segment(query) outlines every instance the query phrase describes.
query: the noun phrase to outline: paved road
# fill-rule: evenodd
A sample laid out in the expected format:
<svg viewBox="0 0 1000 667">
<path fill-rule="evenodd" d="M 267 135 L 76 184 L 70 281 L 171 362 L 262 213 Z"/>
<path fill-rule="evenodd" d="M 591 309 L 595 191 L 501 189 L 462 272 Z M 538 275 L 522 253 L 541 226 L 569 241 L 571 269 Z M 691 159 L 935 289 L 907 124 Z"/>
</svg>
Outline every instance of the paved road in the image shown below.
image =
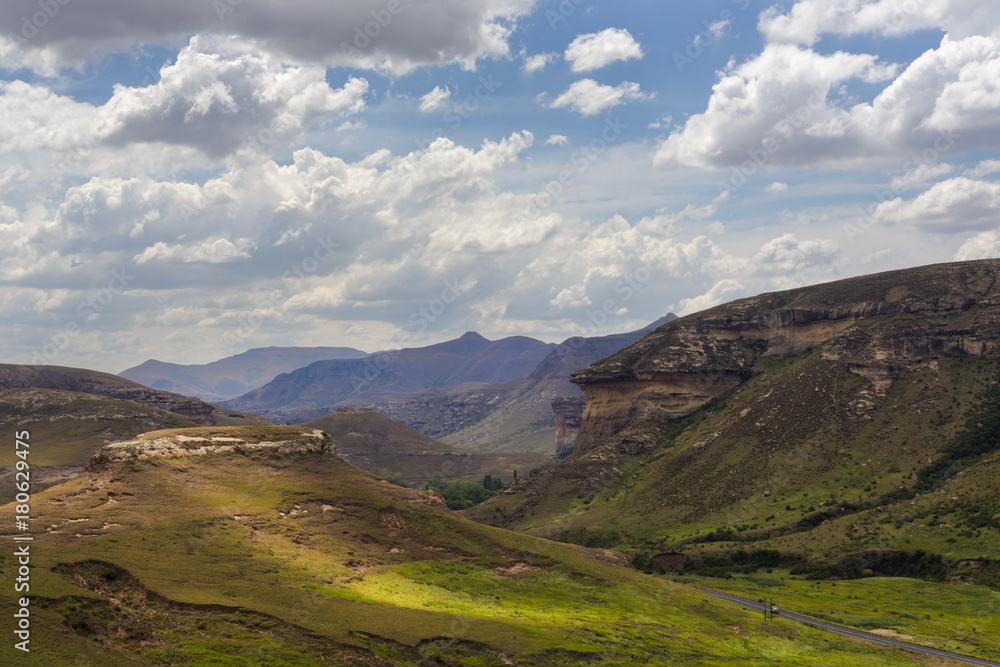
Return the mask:
<svg viewBox="0 0 1000 667">
<path fill-rule="evenodd" d="M 1000 667 L 1000 663 L 927 647 L 861 631 L 847 628 L 790 612 L 782 608 L 780 612 L 780 617 L 805 623 L 844 635 L 864 640 L 871 641 L 907 650 L 941 657 L 968 664 L 990 667 Z M 695 587 L 704 592 L 725 600 L 737 603 L 754 610 L 763 612 L 764 607 L 761 603 L 739 596 L 699 587 Z"/>
</svg>

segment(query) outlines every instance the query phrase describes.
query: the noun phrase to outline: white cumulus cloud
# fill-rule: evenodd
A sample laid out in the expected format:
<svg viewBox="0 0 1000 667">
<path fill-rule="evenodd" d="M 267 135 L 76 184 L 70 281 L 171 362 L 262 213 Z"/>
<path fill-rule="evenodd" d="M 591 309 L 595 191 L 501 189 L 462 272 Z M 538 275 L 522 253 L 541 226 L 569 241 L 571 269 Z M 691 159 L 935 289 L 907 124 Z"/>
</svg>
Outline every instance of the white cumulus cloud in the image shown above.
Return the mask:
<svg viewBox="0 0 1000 667">
<path fill-rule="evenodd" d="M 919 165 L 915 168 L 891 180 L 890 186 L 894 191 L 907 189 L 914 186 L 950 173 L 954 170 L 953 165 L 946 163 L 924 163 Z"/>
<path fill-rule="evenodd" d="M 451 97 L 451 92 L 448 87 L 434 86 L 436 87 L 420 98 L 419 110 L 423 113 L 429 113 L 442 108 Z"/>
<path fill-rule="evenodd" d="M 552 62 L 556 58 L 556 54 L 550 53 L 541 53 L 530 56 L 526 56 L 524 60 L 523 71 L 528 74 L 532 74 L 544 70 L 548 63 Z"/>
<path fill-rule="evenodd" d="M 571 65 L 572 72 L 586 72 L 604 67 L 614 62 L 643 58 L 643 53 L 640 45 L 626 29 L 609 28 L 597 33 L 583 34 L 577 36 L 566 49 L 564 57 Z"/>
<path fill-rule="evenodd" d="M 774 5 L 760 14 L 758 27 L 768 42 L 813 45 L 826 33 L 842 36 L 873 34 L 883 37 L 897 37 L 921 30 L 941 27 L 959 37 L 988 33 L 1000 20 L 1000 10 L 995 3 L 984 3 L 977 0 L 936 0 L 924 2 L 915 2 L 911 0 L 798 0 L 786 14 Z"/>
<path fill-rule="evenodd" d="M 991 159 L 989 160 L 984 160 L 979 163 L 971 170 L 967 174 L 969 177 L 978 178 L 1000 172 L 1000 160 Z"/>
<path fill-rule="evenodd" d="M 617 86 L 603 85 L 589 78 L 572 83 L 569 88 L 550 103 L 549 108 L 570 107 L 582 115 L 587 116 L 595 115 L 626 102 L 651 99 L 651 95 L 641 92 L 639 84 L 631 82 L 625 82 Z"/>
<path fill-rule="evenodd" d="M 158 259 L 185 263 L 200 262 L 205 262 L 214 264 L 227 262 L 239 259 L 249 259 L 256 245 L 249 239 L 243 238 L 238 240 L 234 243 L 227 239 L 220 238 L 213 241 L 207 241 L 190 246 L 178 245 L 169 245 L 163 242 L 157 242 L 132 259 L 139 265 Z"/>
<path fill-rule="evenodd" d="M 698 296 L 681 300 L 676 314 L 683 316 L 702 311 L 730 300 L 736 297 L 730 296 L 745 289 L 744 285 L 736 279 L 727 278 L 717 281 L 710 290 Z"/>
<path fill-rule="evenodd" d="M 801 0 L 787 14 L 774 7 L 761 14 L 760 29 L 766 40 L 762 52 L 739 65 L 733 61 L 721 73 L 704 112 L 694 115 L 662 142 L 655 156 L 656 164 L 724 168 L 741 165 L 753 154 L 764 155 L 768 165 L 878 168 L 898 166 L 933 151 L 934 162 L 970 150 L 1000 147 L 1000 61 L 1000 5 L 957 0 L 917 3 L 906 0 L 833 0 Z M 844 52 L 820 53 L 811 47 L 825 34 L 848 35 L 874 33 L 892 37 L 933 27 L 947 31 L 937 47 L 928 50 L 905 66 L 882 62 L 873 54 Z M 833 93 L 852 81 L 887 85 L 869 102 L 851 103 Z"/>
<path fill-rule="evenodd" d="M 1000 257 L 1000 233 L 995 230 L 991 230 L 982 232 L 966 240 L 955 253 L 954 259 L 957 261 L 996 258 Z"/>
<path fill-rule="evenodd" d="M 1000 208 L 1000 183 L 987 182 L 963 177 L 956 177 L 935 184 L 929 189 L 912 199 L 897 198 L 879 204 L 872 215 L 873 221 L 897 224 L 939 232 L 980 229 L 996 226 Z"/>
</svg>

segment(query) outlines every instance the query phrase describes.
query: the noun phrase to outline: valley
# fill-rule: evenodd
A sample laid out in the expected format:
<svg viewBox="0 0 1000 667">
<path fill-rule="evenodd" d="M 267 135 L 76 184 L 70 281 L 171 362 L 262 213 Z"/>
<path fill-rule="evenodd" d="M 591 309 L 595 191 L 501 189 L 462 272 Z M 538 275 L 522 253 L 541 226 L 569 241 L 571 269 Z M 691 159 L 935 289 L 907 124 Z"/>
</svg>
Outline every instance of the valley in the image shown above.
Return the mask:
<svg viewBox="0 0 1000 667">
<path fill-rule="evenodd" d="M 668 660 L 673 664 L 704 664 L 704 660 L 731 661 L 766 652 L 779 664 L 905 665 L 922 660 L 903 652 L 833 639 L 818 630 L 769 623 L 689 587 L 637 573 L 612 552 L 590 550 L 484 526 L 455 516 L 432 494 L 395 487 L 347 464 L 311 432 L 283 427 L 229 427 L 186 437 L 185 430 L 149 434 L 140 444 L 118 447 L 121 453 L 96 458 L 79 478 L 36 495 L 34 571 L 36 661 L 62 665 L 77 656 L 101 664 L 237 661 L 312 664 L 518 664 L 523 665 L 630 664 Z M 9 556 L 4 555 L 3 574 L 13 571 Z"/>
<path fill-rule="evenodd" d="M 0 367 L 0 422 L 32 433 L 32 464 L 45 481 L 32 485 L 32 591 L 40 664 L 63 664 L 76 655 L 97 664 L 588 665 L 749 663 L 765 656 L 774 665 L 946 665 L 953 660 L 850 639 L 718 599 L 703 589 L 781 601 L 782 608 L 811 618 L 988 661 L 1000 661 L 1000 499 L 995 492 L 1000 453 L 1000 262 L 991 259 L 897 271 L 742 299 L 630 333 L 551 345 L 518 338 L 492 342 L 472 334 L 440 346 L 400 352 L 352 407 L 337 404 L 364 358 L 311 361 L 223 407 L 84 369 Z M 446 506 L 439 480 L 491 489 L 491 498 L 457 512 Z M 17 567 L 9 554 L 0 554 L 0 579 L 9 582 Z M 13 504 L 5 504 L 1 525 L 13 526 Z M 272 423 L 295 416 L 319 415 L 295 424 Z"/>
</svg>

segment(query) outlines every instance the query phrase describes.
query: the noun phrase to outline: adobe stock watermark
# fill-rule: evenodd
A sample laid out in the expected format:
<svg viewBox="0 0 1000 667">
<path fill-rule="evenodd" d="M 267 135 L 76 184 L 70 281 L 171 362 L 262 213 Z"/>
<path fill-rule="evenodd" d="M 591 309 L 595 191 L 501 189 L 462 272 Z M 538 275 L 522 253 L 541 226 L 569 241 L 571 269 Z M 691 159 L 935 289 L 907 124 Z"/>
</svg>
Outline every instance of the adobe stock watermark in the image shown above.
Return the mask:
<svg viewBox="0 0 1000 667">
<path fill-rule="evenodd" d="M 629 126 L 621 121 L 618 116 L 613 120 L 609 118 L 605 120 L 605 126 L 599 136 L 594 138 L 590 143 L 574 151 L 558 173 L 555 178 L 545 183 L 535 195 L 525 214 L 528 218 L 536 218 L 561 198 L 567 188 L 574 184 L 578 176 L 586 172 L 594 162 L 600 158 L 621 136 Z"/>
<path fill-rule="evenodd" d="M 131 274 L 127 265 L 120 269 L 112 271 L 106 287 L 80 301 L 74 312 L 80 321 L 74 319 L 69 321 L 54 333 L 50 333 L 46 341 L 38 348 L 31 348 L 32 365 L 49 365 L 60 355 L 83 330 L 85 324 L 107 310 L 120 294 L 125 292 L 129 286 L 135 279 L 135 275 Z"/>
<path fill-rule="evenodd" d="M 243 4 L 243 0 L 213 0 L 212 7 L 215 11 L 220 21 L 224 21 L 227 14 L 233 12 L 238 7 Z"/>
<path fill-rule="evenodd" d="M 234 355 L 245 351 L 245 341 L 252 337 L 265 322 L 277 315 L 279 307 L 295 294 L 303 281 L 317 272 L 321 264 L 330 258 L 340 245 L 328 237 L 317 239 L 313 251 L 300 262 L 294 264 L 282 274 L 281 278 L 285 285 L 277 295 L 257 301 L 253 310 L 247 314 L 238 317 L 238 327 L 222 335 L 222 340 L 230 354 Z"/>
<path fill-rule="evenodd" d="M 893 179 L 890 183 L 888 190 L 873 192 L 874 201 L 864 208 L 859 205 L 855 207 L 857 217 L 854 223 L 845 223 L 843 229 L 848 241 L 853 244 L 856 239 L 877 223 L 876 215 L 880 206 L 885 203 L 900 198 L 906 189 L 904 182 Z M 900 167 L 900 171 L 904 173 L 923 166 L 930 166 L 939 162 L 942 158 L 943 154 L 949 151 L 960 136 L 957 132 L 949 129 L 939 132 L 932 144 L 919 153 L 908 158 Z"/>
<path fill-rule="evenodd" d="M 59 14 L 63 7 L 67 6 L 73 0 L 37 0 L 36 4 L 41 10 L 21 17 L 20 30 L 16 33 L 11 32 L 7 35 L 11 40 L 22 44 L 35 37 Z"/>
<path fill-rule="evenodd" d="M 548 9 L 545 13 L 545 17 L 551 29 L 555 31 L 560 24 L 564 25 L 568 25 L 568 19 L 574 15 L 582 5 L 588 4 L 590 0 L 561 0 L 555 9 Z"/>
<path fill-rule="evenodd" d="M 731 21 L 735 14 L 732 10 L 727 8 L 722 10 L 715 21 L 705 20 L 702 23 L 704 30 L 687 38 L 687 45 L 683 53 L 675 50 L 672 55 L 673 62 L 679 73 L 683 73 L 685 67 L 692 64 L 704 54 L 706 48 L 730 34 L 731 30 Z M 732 4 L 736 5 L 739 11 L 745 11 L 750 5 L 750 0 L 731 0 Z"/>
<path fill-rule="evenodd" d="M 779 152 L 796 134 L 803 129 L 816 113 L 826 107 L 826 91 L 815 85 L 807 100 L 794 111 L 787 114 L 774 127 L 778 135 L 777 137 L 769 135 L 763 138 L 759 147 L 746 149 L 748 159 L 738 166 L 732 166 L 728 181 L 718 181 L 716 185 L 719 197 L 727 196 L 737 191 L 770 162 L 773 156 Z"/>
</svg>

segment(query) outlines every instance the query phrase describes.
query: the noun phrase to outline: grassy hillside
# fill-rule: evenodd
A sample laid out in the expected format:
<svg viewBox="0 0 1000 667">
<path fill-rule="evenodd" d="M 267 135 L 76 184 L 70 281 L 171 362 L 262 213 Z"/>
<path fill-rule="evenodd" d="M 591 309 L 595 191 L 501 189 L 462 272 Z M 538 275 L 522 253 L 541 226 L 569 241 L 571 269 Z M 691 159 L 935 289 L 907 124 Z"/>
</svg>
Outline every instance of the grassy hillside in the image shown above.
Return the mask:
<svg viewBox="0 0 1000 667">
<path fill-rule="evenodd" d="M 150 388 L 130 380 L 106 373 L 84 369 L 66 367 L 0 364 L 0 390 L 45 389 L 79 392 L 109 398 L 133 401 L 174 413 L 197 424 L 206 425 L 236 425 L 269 423 L 266 419 L 256 414 L 250 414 L 208 403 L 199 399 Z"/>
<path fill-rule="evenodd" d="M 856 581 L 873 576 L 918 578 L 947 596 L 950 585 L 971 583 L 1000 590 L 1000 501 L 994 487 L 1000 468 L 1000 322 L 995 260 L 938 266 L 859 279 L 742 300 L 664 326 L 649 337 L 578 376 L 588 394 L 591 441 L 572 459 L 525 480 L 463 514 L 492 525 L 631 554 L 639 566 L 651 569 L 657 554 L 672 554 L 657 561 L 688 576 L 710 577 L 783 575 L 795 579 Z M 727 373 L 735 388 L 714 395 L 702 390 Z M 954 641 L 938 619 L 934 628 L 907 627 L 910 635 L 931 630 Z M 844 601 L 839 617 L 864 616 Z M 977 614 L 971 602 L 962 613 L 971 618 Z"/>
<path fill-rule="evenodd" d="M 10 431 L 27 429 L 33 434 L 32 463 L 37 468 L 34 482 L 41 488 L 77 473 L 97 449 L 111 441 L 129 438 L 143 432 L 164 428 L 214 424 L 221 425 L 267 424 L 267 420 L 260 416 L 223 408 L 194 398 L 152 389 L 114 375 L 83 369 L 49 366 L 0 365 L 0 423 Z M 16 461 L 13 447 L 0 450 L 0 466 L 10 466 Z M 0 479 L 0 494 L 11 490 L 12 476 Z"/>
<path fill-rule="evenodd" d="M 581 529 L 606 535 L 609 545 L 695 551 L 720 548 L 728 543 L 787 548 L 823 558 L 870 548 L 929 549 L 952 560 L 1000 553 L 1000 504 L 989 483 L 1000 447 L 990 415 L 1000 414 L 998 362 L 958 358 L 941 359 L 933 369 L 901 373 L 883 397 L 864 392 L 864 381 L 827 360 L 818 351 L 772 363 L 742 387 L 684 419 L 664 424 L 638 423 L 608 441 L 607 448 L 631 446 L 638 454 L 609 459 L 608 449 L 553 467 L 473 511 L 479 519 L 538 534 L 566 533 Z M 939 470 L 942 461 L 956 462 L 955 445 L 974 439 L 984 448 L 946 471 Z"/>
<path fill-rule="evenodd" d="M 37 446 L 32 451 L 32 464 L 36 466 L 85 466 L 91 456 L 103 445 L 113 441 L 130 438 L 142 432 L 164 428 L 193 427 L 194 423 L 176 414 L 137 402 L 78 392 L 42 389 L 0 390 L 0 428 L 5 433 L 12 433 L 16 430 L 29 430 Z M 13 447 L 0 448 L 0 465 L 9 466 L 16 462 L 16 454 Z"/>
<path fill-rule="evenodd" d="M 604 554 L 471 523 L 442 508 L 437 497 L 389 485 L 333 456 L 305 449 L 262 449 L 93 463 L 81 477 L 35 495 L 32 501 L 32 652 L 25 664 L 124 664 L 543 665 L 730 664 L 763 660 L 772 665 L 890 665 L 941 664 L 786 623 L 764 623 L 754 615 L 690 589 L 620 567 Z M 294 433 L 269 434 L 266 427 L 199 432 L 196 437 L 259 442 L 295 439 Z M 0 554 L 3 580 L 9 583 L 15 567 L 10 552 Z M 5 583 L 0 612 L 9 619 L 13 602 Z M 0 526 L 12 526 L 13 505 L 0 507 Z M 171 437 L 183 445 L 184 430 L 145 438 L 152 443 Z M 0 644 L 0 662 L 13 665 L 11 642 Z"/>
<path fill-rule="evenodd" d="M 682 576 L 672 578 L 756 599 L 765 596 L 773 599 L 780 609 L 804 614 L 823 620 L 917 643 L 935 648 L 973 655 L 995 661 L 1000 660 L 1000 593 L 982 586 L 970 585 L 957 586 L 899 577 L 875 577 L 846 581 L 805 581 L 788 576 L 786 571 L 773 570 L 765 574 L 743 574 L 728 578 L 702 578 Z"/>
</svg>

